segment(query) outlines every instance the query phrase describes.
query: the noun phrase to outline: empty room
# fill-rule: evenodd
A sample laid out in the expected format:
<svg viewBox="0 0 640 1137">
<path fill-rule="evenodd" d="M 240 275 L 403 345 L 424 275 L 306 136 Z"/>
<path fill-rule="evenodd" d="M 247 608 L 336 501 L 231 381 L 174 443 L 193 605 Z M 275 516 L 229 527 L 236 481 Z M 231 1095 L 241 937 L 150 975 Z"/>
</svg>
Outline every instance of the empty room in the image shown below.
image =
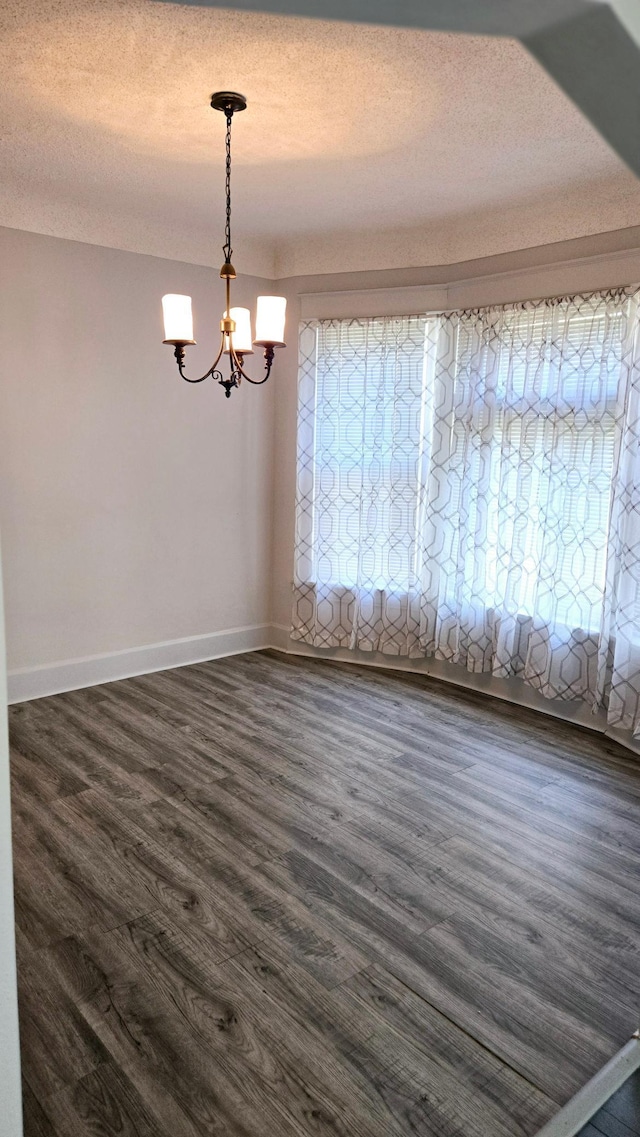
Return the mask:
<svg viewBox="0 0 640 1137">
<path fill-rule="evenodd" d="M 5 0 L 0 9 L 0 543 L 0 1137 L 634 1137 L 640 1130 L 640 17 L 627 1 L 243 0 Z"/>
</svg>

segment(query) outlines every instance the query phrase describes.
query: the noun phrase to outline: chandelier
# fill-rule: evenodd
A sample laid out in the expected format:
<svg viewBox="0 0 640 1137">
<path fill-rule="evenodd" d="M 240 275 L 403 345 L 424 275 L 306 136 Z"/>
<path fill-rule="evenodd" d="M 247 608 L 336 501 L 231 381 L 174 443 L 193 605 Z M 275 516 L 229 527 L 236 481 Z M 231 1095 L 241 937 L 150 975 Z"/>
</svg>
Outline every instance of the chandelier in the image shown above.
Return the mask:
<svg viewBox="0 0 640 1137">
<path fill-rule="evenodd" d="M 276 296 L 259 296 L 257 300 L 256 321 L 256 338 L 252 340 L 251 329 L 251 314 L 248 308 L 231 306 L 231 281 L 237 276 L 232 263 L 231 228 L 231 128 L 234 113 L 246 109 L 246 99 L 240 94 L 226 91 L 214 93 L 211 98 L 211 107 L 226 114 L 226 209 L 225 242 L 223 246 L 224 260 L 219 276 L 225 281 L 226 299 L 224 314 L 220 322 L 221 339 L 218 354 L 206 373 L 199 378 L 190 379 L 184 372 L 185 347 L 196 343 L 193 337 L 193 320 L 190 296 L 169 294 L 162 298 L 165 336 L 164 343 L 173 346 L 179 373 L 186 382 L 199 383 L 210 377 L 220 382 L 228 398 L 233 388 L 239 386 L 242 378 L 255 385 L 265 384 L 271 372 L 276 347 L 285 347 L 284 332 L 286 298 Z M 265 373 L 261 379 L 253 379 L 244 371 L 244 359 L 258 346 L 264 349 Z M 224 354 L 228 356 L 229 377 L 225 378 L 218 366 Z"/>
</svg>

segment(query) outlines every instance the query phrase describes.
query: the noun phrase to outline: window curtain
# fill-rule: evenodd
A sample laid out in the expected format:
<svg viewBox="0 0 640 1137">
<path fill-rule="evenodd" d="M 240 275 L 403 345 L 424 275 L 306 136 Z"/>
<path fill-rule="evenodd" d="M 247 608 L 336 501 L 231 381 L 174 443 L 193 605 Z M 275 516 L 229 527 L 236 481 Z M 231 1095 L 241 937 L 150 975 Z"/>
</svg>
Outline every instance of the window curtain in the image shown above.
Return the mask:
<svg viewBox="0 0 640 1137">
<path fill-rule="evenodd" d="M 292 638 L 319 647 L 345 647 L 417 658 L 429 656 L 499 678 L 519 678 L 550 699 L 586 701 L 595 710 L 605 708 L 609 725 L 640 736 L 640 355 L 639 290 L 631 289 L 459 312 L 386 319 L 308 321 L 300 328 L 297 515 Z"/>
</svg>

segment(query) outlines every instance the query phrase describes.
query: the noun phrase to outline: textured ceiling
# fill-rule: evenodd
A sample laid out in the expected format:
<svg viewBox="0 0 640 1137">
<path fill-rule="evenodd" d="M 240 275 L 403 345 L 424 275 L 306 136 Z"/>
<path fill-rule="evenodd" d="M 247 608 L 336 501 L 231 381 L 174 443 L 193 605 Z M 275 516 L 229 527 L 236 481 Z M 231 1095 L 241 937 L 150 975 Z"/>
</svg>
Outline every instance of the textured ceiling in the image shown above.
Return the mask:
<svg viewBox="0 0 640 1137">
<path fill-rule="evenodd" d="M 217 266 L 221 241 L 224 118 L 207 107 L 212 89 L 235 88 L 248 95 L 249 109 L 234 120 L 234 241 L 239 269 L 268 272 L 277 253 L 280 271 L 335 271 L 386 264 L 457 259 L 639 223 L 640 185 L 536 63 L 514 41 L 307 20 L 136 0 L 5 0 L 0 11 L 0 149 L 4 182 L 0 197 L 0 223 Z"/>
</svg>

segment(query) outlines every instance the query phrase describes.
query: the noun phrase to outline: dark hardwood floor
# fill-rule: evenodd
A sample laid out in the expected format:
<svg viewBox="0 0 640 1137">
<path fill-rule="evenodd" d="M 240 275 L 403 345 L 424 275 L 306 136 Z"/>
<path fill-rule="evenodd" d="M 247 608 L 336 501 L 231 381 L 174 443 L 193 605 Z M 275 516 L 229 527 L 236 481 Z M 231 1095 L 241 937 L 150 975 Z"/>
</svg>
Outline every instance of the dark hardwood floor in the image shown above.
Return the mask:
<svg viewBox="0 0 640 1137">
<path fill-rule="evenodd" d="M 333 1134 L 343 1137 L 510 1137 L 532 1134 L 627 1041 L 640 1022 L 640 765 L 628 752 L 584 730 L 424 678 L 261 652 L 113 683 L 14 706 L 11 716 L 17 926 L 26 1137 L 290 1137 Z"/>
</svg>

